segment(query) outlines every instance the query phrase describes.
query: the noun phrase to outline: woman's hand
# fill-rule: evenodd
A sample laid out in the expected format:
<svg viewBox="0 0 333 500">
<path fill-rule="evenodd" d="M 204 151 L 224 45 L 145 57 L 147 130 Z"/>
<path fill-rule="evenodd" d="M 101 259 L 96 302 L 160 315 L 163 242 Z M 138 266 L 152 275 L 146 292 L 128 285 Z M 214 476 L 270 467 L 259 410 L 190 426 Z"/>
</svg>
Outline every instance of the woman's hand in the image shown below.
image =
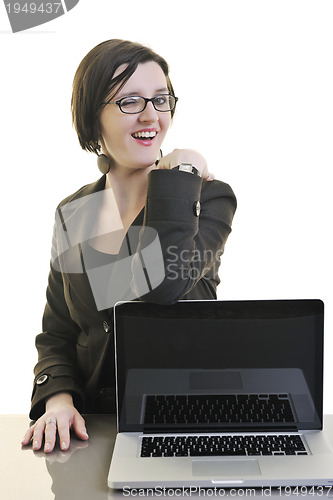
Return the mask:
<svg viewBox="0 0 333 500">
<path fill-rule="evenodd" d="M 26 433 L 21 443 L 23 445 L 27 445 L 32 439 L 32 444 L 33 450 L 38 450 L 42 447 L 43 439 L 45 437 L 44 448 L 44 452 L 48 453 L 53 451 L 55 445 L 57 433 L 59 434 L 60 446 L 61 450 L 68 450 L 70 443 L 70 429 L 73 429 L 78 437 L 83 440 L 87 440 L 88 436 L 83 418 L 73 405 L 73 400 L 71 395 L 67 393 L 60 393 L 53 396 L 47 400 L 45 412 Z"/>
<path fill-rule="evenodd" d="M 161 158 L 156 168 L 159 169 L 171 169 L 177 166 L 181 163 L 188 163 L 193 165 L 200 173 L 203 179 L 210 181 L 214 179 L 214 175 L 208 172 L 208 169 L 206 161 L 201 154 L 194 150 L 188 149 L 175 149 L 173 152 Z"/>
</svg>

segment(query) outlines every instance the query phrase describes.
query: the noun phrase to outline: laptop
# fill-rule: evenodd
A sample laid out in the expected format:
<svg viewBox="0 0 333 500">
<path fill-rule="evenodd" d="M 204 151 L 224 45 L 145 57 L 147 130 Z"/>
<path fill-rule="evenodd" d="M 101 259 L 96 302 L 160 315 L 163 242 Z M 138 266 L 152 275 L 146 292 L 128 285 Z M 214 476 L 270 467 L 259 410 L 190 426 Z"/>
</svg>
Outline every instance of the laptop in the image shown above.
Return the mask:
<svg viewBox="0 0 333 500">
<path fill-rule="evenodd" d="M 172 305 L 160 305 L 135 301 L 118 303 L 114 308 L 117 394 L 117 436 L 108 477 L 109 488 L 239 487 L 292 486 L 333 486 L 333 450 L 323 427 L 323 349 L 324 303 L 319 300 L 212 301 L 181 301 Z"/>
</svg>

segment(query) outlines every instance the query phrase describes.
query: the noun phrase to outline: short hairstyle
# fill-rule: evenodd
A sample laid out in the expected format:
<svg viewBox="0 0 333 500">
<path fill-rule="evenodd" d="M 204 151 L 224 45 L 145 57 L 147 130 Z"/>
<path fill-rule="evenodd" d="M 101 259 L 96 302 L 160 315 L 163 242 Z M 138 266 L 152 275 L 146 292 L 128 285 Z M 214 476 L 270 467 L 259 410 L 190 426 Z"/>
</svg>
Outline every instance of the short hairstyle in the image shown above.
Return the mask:
<svg viewBox="0 0 333 500">
<path fill-rule="evenodd" d="M 161 67 L 166 77 L 168 91 L 174 96 L 174 91 L 169 76 L 169 68 L 167 62 L 150 48 L 138 43 L 116 39 L 111 39 L 97 45 L 85 56 L 79 65 L 74 77 L 71 104 L 73 124 L 77 133 L 81 147 L 87 151 L 98 153 L 99 149 L 98 143 L 100 132 L 99 117 L 107 99 L 112 98 L 124 85 L 135 71 L 140 63 L 154 61 Z M 126 69 L 116 77 L 112 78 L 115 72 L 122 64 L 127 64 Z M 170 114 L 173 116 L 175 109 Z"/>
</svg>

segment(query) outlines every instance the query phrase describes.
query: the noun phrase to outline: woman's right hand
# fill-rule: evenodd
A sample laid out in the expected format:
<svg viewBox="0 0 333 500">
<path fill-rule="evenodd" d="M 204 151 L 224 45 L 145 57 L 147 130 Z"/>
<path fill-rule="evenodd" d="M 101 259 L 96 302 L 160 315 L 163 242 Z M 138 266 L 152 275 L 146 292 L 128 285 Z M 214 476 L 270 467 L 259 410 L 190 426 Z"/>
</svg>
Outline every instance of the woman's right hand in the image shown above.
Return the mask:
<svg viewBox="0 0 333 500">
<path fill-rule="evenodd" d="M 60 446 L 61 450 L 68 450 L 70 443 L 70 430 L 73 429 L 77 436 L 83 440 L 88 440 L 88 435 L 86 429 L 85 422 L 83 418 L 73 405 L 73 400 L 71 395 L 67 393 L 58 393 L 47 400 L 45 413 L 28 429 L 21 443 L 23 445 L 27 445 L 32 441 L 33 450 L 37 450 L 41 449 L 44 440 L 44 452 L 50 453 L 54 448 L 58 431 Z"/>
</svg>

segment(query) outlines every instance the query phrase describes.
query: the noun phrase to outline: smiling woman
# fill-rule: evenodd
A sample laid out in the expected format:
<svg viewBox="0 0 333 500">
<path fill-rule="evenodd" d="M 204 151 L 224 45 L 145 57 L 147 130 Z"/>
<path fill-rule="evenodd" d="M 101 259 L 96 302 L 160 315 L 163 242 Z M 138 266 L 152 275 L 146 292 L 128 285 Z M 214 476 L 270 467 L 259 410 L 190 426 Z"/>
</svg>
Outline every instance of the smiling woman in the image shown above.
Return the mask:
<svg viewBox="0 0 333 500">
<path fill-rule="evenodd" d="M 103 153 L 109 158 L 111 175 L 119 170 L 126 169 L 148 168 L 154 165 L 171 122 L 170 100 L 161 98 L 160 94 L 161 90 L 166 88 L 167 84 L 165 75 L 161 67 L 154 61 L 139 64 L 135 72 L 122 87 L 117 96 L 118 100 L 114 103 L 111 99 L 100 114 L 100 143 Z M 126 71 L 126 67 L 121 66 L 114 75 L 116 77 Z M 156 109 L 156 102 L 160 102 L 165 101 L 161 109 Z M 148 96 L 147 100 L 138 97 L 142 95 Z"/>
<path fill-rule="evenodd" d="M 30 417 L 36 421 L 25 434 L 22 444 L 27 445 L 31 440 L 35 451 L 43 446 L 46 453 L 54 449 L 58 432 L 61 449 L 66 450 L 70 444 L 70 428 L 82 439 L 89 439 L 81 413 L 115 413 L 115 385 L 112 310 L 117 300 L 139 300 L 171 305 L 179 300 L 216 299 L 216 288 L 219 283 L 218 268 L 236 208 L 236 199 L 230 186 L 213 178 L 202 155 L 191 149 L 177 149 L 162 158 L 160 150 L 174 115 L 177 101 L 170 79 L 167 62 L 149 48 L 129 41 L 109 40 L 98 45 L 87 54 L 78 67 L 73 83 L 72 106 L 73 122 L 82 148 L 98 155 L 98 165 L 103 175 L 94 183 L 81 188 L 61 202 L 57 208 L 52 248 L 52 262 L 47 290 L 47 301 L 43 318 L 43 332 L 36 337 L 38 353 Z"/>
</svg>

